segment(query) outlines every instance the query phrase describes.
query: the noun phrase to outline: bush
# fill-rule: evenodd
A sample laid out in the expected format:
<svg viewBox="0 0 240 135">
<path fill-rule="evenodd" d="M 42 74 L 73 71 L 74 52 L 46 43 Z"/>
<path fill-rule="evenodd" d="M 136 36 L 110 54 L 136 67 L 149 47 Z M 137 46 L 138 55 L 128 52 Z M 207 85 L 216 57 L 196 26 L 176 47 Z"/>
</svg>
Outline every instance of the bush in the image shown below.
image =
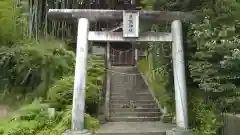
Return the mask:
<svg viewBox="0 0 240 135">
<path fill-rule="evenodd" d="M 0 124 L 0 133 L 3 135 L 30 135 L 34 134 L 45 135 L 56 135 L 61 133 L 70 128 L 71 128 L 71 106 L 68 108 L 60 112 L 57 112 L 55 117 L 54 118 L 50 118 L 48 114 L 48 106 L 50 106 L 46 104 L 42 104 L 38 99 L 31 104 L 22 107 L 18 110 L 16 111 L 16 115 L 13 117 L 11 121 Z M 94 130 L 99 127 L 99 123 L 97 119 L 94 118 L 87 114 L 85 114 L 85 128 L 90 130 Z"/>
<path fill-rule="evenodd" d="M 53 86 L 49 91 L 48 94 L 48 101 L 58 109 L 65 109 L 66 106 L 72 104 L 73 92 L 74 77 L 72 76 L 66 76 L 68 77 L 64 77 L 60 80 L 55 82 Z M 88 112 L 89 107 L 92 111 L 94 108 L 94 112 L 91 113 L 96 113 L 99 101 L 100 91 L 100 86 L 90 86 L 95 84 L 90 84 L 87 82 L 86 90 L 86 94 L 85 101 L 87 112 Z"/>
<path fill-rule="evenodd" d="M 54 135 L 59 134 L 65 130 L 70 128 L 71 122 L 71 109 L 66 109 L 66 105 L 71 104 L 72 97 L 72 93 L 63 93 L 67 90 L 64 88 L 70 88 L 70 91 L 73 87 L 73 78 L 69 76 L 74 73 L 75 56 L 73 52 L 67 50 L 63 44 L 54 40 L 47 39 L 47 41 L 43 40 L 37 41 L 25 40 L 24 34 L 26 25 L 26 17 L 21 17 L 21 11 L 16 6 L 16 1 L 2 0 L 0 2 L 0 23 L 2 27 L 0 29 L 0 80 L 1 78 L 0 87 L 0 94 L 4 93 L 5 97 L 0 99 L 9 99 L 13 100 L 13 98 L 33 101 L 33 99 L 40 97 L 45 98 L 49 89 L 56 80 L 58 80 L 64 76 L 68 76 L 72 83 L 65 87 L 64 80 L 57 81 L 56 84 L 62 81 L 64 81 L 51 89 L 53 95 L 49 96 L 52 102 L 57 102 L 60 106 L 64 106 L 62 110 L 56 112 L 56 116 L 54 118 L 50 118 L 48 112 L 49 104 L 43 104 L 39 99 L 22 107 L 15 112 L 15 116 L 9 121 L 4 121 L 0 123 L 0 134 L 3 135 Z M 87 82 L 87 90 L 89 94 L 88 106 L 98 103 L 101 83 L 102 79 L 97 75 L 105 70 L 98 70 L 100 64 L 94 64 L 95 68 L 94 69 L 90 67 L 91 72 L 99 71 L 95 73 L 92 73 Z M 86 114 L 85 117 L 85 127 L 92 130 L 98 127 L 99 123 L 96 119 Z M 58 99 L 62 96 L 67 100 L 65 101 Z M 100 79 L 100 83 L 95 83 L 95 81 L 99 82 Z M 22 6 L 17 5 L 22 9 Z"/>
<path fill-rule="evenodd" d="M 2 134 L 5 135 L 17 135 L 21 134 L 24 135 L 28 135 L 33 134 L 38 131 L 45 126 L 47 126 L 50 121 L 48 117 L 48 113 L 47 111 L 48 105 L 44 104 L 41 104 L 39 100 L 36 100 L 31 104 L 21 107 L 20 109 L 15 112 L 15 116 L 8 122 L 2 125 L 1 130 Z"/>
<path fill-rule="evenodd" d="M 193 128 L 195 128 L 199 135 L 215 135 L 218 133 L 219 129 L 222 125 L 221 124 L 218 120 L 218 116 L 216 114 L 216 110 L 213 104 L 209 103 L 207 104 L 200 98 L 195 97 L 191 97 L 189 111 L 190 119 L 192 120 L 191 125 L 193 125 Z"/>
<path fill-rule="evenodd" d="M 86 111 L 91 114 L 96 114 L 100 100 L 100 95 L 103 83 L 104 71 L 104 65 L 100 65 L 92 60 L 91 59 L 88 65 L 86 87 L 86 95 L 85 99 L 86 107 Z M 47 97 L 49 102 L 59 109 L 64 109 L 67 105 L 71 105 L 72 103 L 72 97 L 74 81 L 74 77 L 72 76 L 66 76 L 61 79 L 55 82 L 48 92 Z"/>
<path fill-rule="evenodd" d="M 85 128 L 90 130 L 93 131 L 99 128 L 100 126 L 99 120 L 95 118 L 90 116 L 89 114 L 85 114 Z"/>
<path fill-rule="evenodd" d="M 51 128 L 47 127 L 39 132 L 40 135 L 56 135 L 61 133 L 65 131 L 66 130 L 71 128 L 71 122 L 72 114 L 71 116 L 72 112 L 71 107 L 70 105 L 68 108 L 61 112 L 60 117 L 61 115 L 61 120 Z M 87 114 L 85 114 L 85 128 L 91 131 L 93 131 L 100 127 L 98 126 L 100 125 L 98 120 L 95 118 L 94 118 Z"/>
<path fill-rule="evenodd" d="M 67 76 L 55 82 L 51 88 L 49 90 L 47 96 L 47 100 L 57 108 L 59 109 L 63 109 L 68 105 L 72 104 L 72 102 L 73 94 L 72 96 L 73 91 L 74 77 L 72 76 Z"/>
<path fill-rule="evenodd" d="M 151 57 L 149 60 L 145 58 L 146 59 L 142 59 L 138 64 L 138 66 L 141 72 L 143 72 L 147 79 L 149 86 L 153 91 L 158 101 L 162 106 L 167 108 L 169 112 L 170 111 L 173 111 L 172 106 L 172 101 L 173 101 L 170 94 L 169 90 L 167 89 L 168 83 L 169 82 L 167 77 L 165 76 L 157 75 L 153 75 L 152 67 L 149 67 L 150 64 L 151 66 Z M 170 102 L 171 104 L 168 103 Z"/>
<path fill-rule="evenodd" d="M 45 42 L 36 43 L 38 42 L 30 42 L 27 44 L 22 44 L 15 46 L 10 47 L 12 48 L 6 47 L 0 47 L 0 67 L 1 71 L 0 75 L 2 78 L 2 82 L 0 85 L 1 90 L 6 89 L 10 92 L 13 92 L 21 94 L 27 94 L 32 92 L 36 92 L 34 96 L 44 96 L 46 91 L 50 86 L 54 80 L 59 78 L 64 75 L 71 73 L 74 69 L 74 54 L 67 50 L 62 46 L 58 42 L 52 41 L 52 44 L 50 48 Z"/>
</svg>

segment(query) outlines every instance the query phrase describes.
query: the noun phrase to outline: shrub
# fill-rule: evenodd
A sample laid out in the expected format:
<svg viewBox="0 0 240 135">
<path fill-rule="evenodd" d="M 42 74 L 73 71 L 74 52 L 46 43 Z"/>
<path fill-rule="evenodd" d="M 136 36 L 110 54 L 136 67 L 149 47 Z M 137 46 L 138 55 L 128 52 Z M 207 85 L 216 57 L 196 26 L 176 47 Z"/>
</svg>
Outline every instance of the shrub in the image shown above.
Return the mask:
<svg viewBox="0 0 240 135">
<path fill-rule="evenodd" d="M 1 130 L 3 135 L 17 135 L 21 134 L 24 135 L 28 135 L 33 134 L 38 131 L 49 123 L 50 121 L 48 118 L 48 114 L 47 110 L 48 106 L 49 105 L 43 104 L 42 105 L 38 99 L 31 104 L 21 107 L 20 109 L 15 112 L 15 116 L 11 119 L 12 120 L 3 124 Z"/>
<path fill-rule="evenodd" d="M 51 88 L 49 90 L 47 96 L 47 100 L 56 107 L 60 109 L 63 108 L 63 109 L 68 105 L 72 104 L 72 96 L 73 90 L 74 77 L 72 76 L 67 76 L 55 82 Z"/>
<path fill-rule="evenodd" d="M 172 102 L 172 100 L 170 92 L 168 92 L 169 90 L 167 88 L 168 83 L 168 79 L 167 76 L 155 75 L 153 75 L 152 70 L 153 70 L 151 66 L 150 67 L 148 66 L 152 64 L 151 59 L 150 57 L 149 60 L 145 58 L 146 59 L 142 59 L 138 64 L 138 66 L 141 72 L 143 72 L 146 77 L 147 80 L 150 88 L 152 89 L 158 101 L 163 107 L 167 107 L 168 111 L 173 111 L 172 107 L 172 103 L 169 104 L 169 102 Z"/>
<path fill-rule="evenodd" d="M 71 115 L 72 113 L 71 106 L 68 106 L 65 110 L 61 112 L 61 119 L 54 127 L 50 128 L 47 127 L 39 132 L 40 135 L 56 135 L 61 133 L 65 131 L 66 130 L 71 128 L 71 121 L 72 115 Z M 87 114 L 85 114 L 85 128 L 92 131 L 97 130 L 95 129 L 99 128 L 99 121 L 95 118 L 94 118 Z"/>
<path fill-rule="evenodd" d="M 70 105 L 72 104 L 73 92 L 74 77 L 72 76 L 66 76 L 68 77 L 64 77 L 60 80 L 55 82 L 53 86 L 49 91 L 48 94 L 48 101 L 56 107 L 56 108 L 61 109 L 65 109 L 66 105 Z M 90 108 L 91 106 L 93 109 L 97 109 L 99 101 L 99 97 L 100 87 L 93 84 L 89 84 L 92 82 L 87 82 L 86 91 L 86 95 L 85 99 L 86 109 Z M 92 86 L 93 85 L 95 86 Z M 96 110 L 95 111 L 96 113 Z"/>
<path fill-rule="evenodd" d="M 31 104 L 21 107 L 20 109 L 16 111 L 16 114 L 11 121 L 0 124 L 0 133 L 3 135 L 30 135 L 34 134 L 45 135 L 54 135 L 59 134 L 65 131 L 66 130 L 71 128 L 71 106 L 68 108 L 60 112 L 57 112 L 55 117 L 51 119 L 49 117 L 47 109 L 48 109 L 48 105 L 47 104 L 43 104 L 38 100 L 36 101 L 35 101 Z M 94 130 L 99 127 L 99 123 L 97 119 L 94 118 L 87 114 L 85 114 L 85 128 L 90 130 Z"/>
<path fill-rule="evenodd" d="M 90 116 L 89 114 L 85 114 L 85 128 L 91 131 L 93 131 L 99 128 L 100 126 L 99 120 L 95 118 Z"/>
<path fill-rule="evenodd" d="M 0 86 L 1 89 L 6 89 L 12 92 L 23 94 L 27 94 L 32 92 L 36 92 L 34 96 L 44 96 L 46 91 L 50 86 L 52 84 L 53 80 L 57 79 L 62 76 L 67 74 L 73 72 L 74 66 L 74 54 L 68 51 L 57 42 L 53 41 L 51 47 L 46 46 L 45 42 L 39 42 L 41 43 L 33 42 L 26 43 L 15 46 L 10 47 L 0 47 L 0 68 L 2 72 L 0 74 L 3 80 Z"/>
<path fill-rule="evenodd" d="M 100 93 L 102 88 L 103 82 L 103 78 L 104 70 L 103 65 L 96 63 L 93 61 L 91 59 L 88 65 L 87 75 L 86 88 L 86 95 L 85 99 L 86 107 L 87 112 L 91 114 L 96 114 L 98 107 L 98 106 L 100 99 Z M 61 79 L 55 82 L 48 92 L 47 97 L 49 102 L 59 109 L 64 109 L 67 105 L 71 105 L 72 103 L 72 96 L 73 91 L 74 77 L 72 76 L 66 76 Z"/>
<path fill-rule="evenodd" d="M 191 97 L 189 111 L 190 119 L 192 119 L 192 121 L 191 125 L 193 125 L 193 126 L 199 134 L 200 135 L 215 135 L 217 134 L 220 127 L 221 127 L 221 123 L 219 123 L 218 118 L 218 117 L 216 114 L 216 110 L 213 104 L 209 103 L 209 104 L 204 103 L 204 101 L 200 98 L 195 97 Z"/>
</svg>

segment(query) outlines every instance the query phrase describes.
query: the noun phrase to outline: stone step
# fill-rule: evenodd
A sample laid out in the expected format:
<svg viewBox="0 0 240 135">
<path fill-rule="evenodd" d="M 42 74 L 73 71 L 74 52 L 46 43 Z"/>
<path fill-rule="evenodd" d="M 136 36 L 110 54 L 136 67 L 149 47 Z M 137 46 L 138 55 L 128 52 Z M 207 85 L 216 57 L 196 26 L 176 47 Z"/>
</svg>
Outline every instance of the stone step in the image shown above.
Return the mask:
<svg viewBox="0 0 240 135">
<path fill-rule="evenodd" d="M 117 73 L 119 72 L 120 73 L 127 73 L 136 74 L 139 72 L 137 71 L 136 70 L 136 69 L 130 66 L 126 66 L 122 67 L 113 67 L 110 69 L 114 75 L 114 73 L 117 75 L 122 75 Z"/>
<path fill-rule="evenodd" d="M 158 108 L 158 105 L 155 103 L 151 104 L 135 104 L 135 106 L 143 108 Z M 111 104 L 110 107 L 113 108 L 122 108 L 122 106 L 126 105 L 124 104 Z"/>
<path fill-rule="evenodd" d="M 135 93 L 136 95 L 151 95 L 151 93 L 148 90 L 142 90 L 142 91 L 135 91 Z M 117 96 L 117 95 L 122 95 L 122 94 L 125 94 L 128 93 L 128 91 L 111 91 L 111 95 L 115 96 L 116 95 Z M 129 91 L 130 92 L 130 91 Z M 131 92 L 132 92 L 132 91 Z"/>
<path fill-rule="evenodd" d="M 151 93 L 141 94 L 137 94 L 140 92 L 138 91 L 125 91 L 119 92 L 111 91 L 111 94 L 109 95 L 114 96 L 121 96 L 130 95 L 143 96 L 152 96 Z M 146 91 L 141 91 L 144 92 Z"/>
<path fill-rule="evenodd" d="M 111 99 L 117 99 L 121 100 L 121 99 L 125 100 L 129 99 L 130 100 L 146 100 L 154 98 L 151 96 L 153 95 L 148 94 L 150 95 L 142 95 L 130 94 L 130 93 L 127 95 L 117 95 L 119 96 L 113 95 L 115 96 L 111 95 L 110 98 Z"/>
<path fill-rule="evenodd" d="M 127 133 L 121 132 L 123 133 L 116 133 L 118 132 L 114 133 L 96 133 L 96 135 L 166 135 L 166 132 L 164 131 L 162 132 L 135 132 L 131 133 L 125 132 Z"/>
<path fill-rule="evenodd" d="M 110 112 L 160 112 L 160 109 L 156 108 L 112 108 L 111 107 Z"/>
<path fill-rule="evenodd" d="M 121 95 L 129 93 L 134 93 L 138 95 L 147 95 L 151 94 L 149 91 L 144 89 L 145 90 L 137 90 L 127 89 L 127 86 L 123 86 L 126 88 L 121 88 L 123 87 L 119 88 L 114 87 L 116 88 L 111 87 L 113 88 L 109 91 L 111 91 L 111 95 Z M 139 93 L 145 93 L 143 94 L 137 94 Z"/>
<path fill-rule="evenodd" d="M 126 83 L 125 84 L 123 83 L 117 82 L 119 83 L 115 83 L 113 87 L 114 88 L 126 88 L 121 90 L 122 89 L 119 89 L 120 93 L 122 91 L 126 92 L 124 91 L 134 91 L 138 92 L 138 91 L 142 92 L 146 92 L 149 90 L 146 88 L 142 87 L 139 85 L 137 86 L 139 87 L 137 87 L 132 84 L 131 85 Z M 112 91 L 116 90 L 114 89 L 110 90 Z M 127 88 L 128 87 L 125 86 L 132 86 Z M 116 92 L 118 92 L 117 90 Z"/>
<path fill-rule="evenodd" d="M 123 117 L 127 116 L 132 117 L 157 117 L 161 116 L 161 113 L 159 112 L 113 112 L 109 114 L 111 115 L 109 116 L 114 117 Z"/>
<path fill-rule="evenodd" d="M 139 87 L 137 87 L 132 84 L 129 83 L 131 82 L 126 82 L 124 83 L 120 82 L 119 78 L 116 83 L 112 84 L 112 88 L 111 91 L 114 92 L 121 92 L 132 91 L 139 92 L 137 91 L 141 92 L 145 92 L 150 91 L 146 88 L 142 87 L 139 85 L 137 86 Z M 118 91 L 115 90 L 118 89 Z M 130 87 L 125 87 L 128 86 Z"/>
<path fill-rule="evenodd" d="M 96 132 L 97 135 L 166 135 L 166 131 L 169 130 L 170 130 L 176 127 L 174 124 L 171 124 L 163 123 L 159 121 L 156 121 L 152 122 L 109 122 L 105 124 L 101 125 L 101 126 Z"/>
<path fill-rule="evenodd" d="M 146 89 L 142 89 L 132 88 L 132 85 L 128 86 L 126 83 L 126 85 L 122 84 L 120 84 L 125 86 L 121 86 L 116 84 L 117 85 L 112 86 L 110 91 L 112 92 L 110 93 L 119 94 L 131 92 L 138 93 L 142 93 L 147 92 L 145 93 L 150 92 Z"/>
<path fill-rule="evenodd" d="M 133 66 L 111 66 L 111 69 L 120 70 L 136 70 L 137 68 Z"/>
<path fill-rule="evenodd" d="M 140 122 L 155 121 L 160 121 L 160 116 L 158 117 L 128 117 L 124 116 L 126 117 L 110 117 L 110 121 L 113 122 Z"/>
<path fill-rule="evenodd" d="M 157 103 L 152 99 L 150 100 L 135 100 L 134 99 L 133 104 L 137 105 L 135 104 L 152 104 Z M 116 104 L 114 103 L 123 104 L 130 104 L 128 103 L 132 100 L 120 99 L 111 99 L 110 102 Z"/>
</svg>

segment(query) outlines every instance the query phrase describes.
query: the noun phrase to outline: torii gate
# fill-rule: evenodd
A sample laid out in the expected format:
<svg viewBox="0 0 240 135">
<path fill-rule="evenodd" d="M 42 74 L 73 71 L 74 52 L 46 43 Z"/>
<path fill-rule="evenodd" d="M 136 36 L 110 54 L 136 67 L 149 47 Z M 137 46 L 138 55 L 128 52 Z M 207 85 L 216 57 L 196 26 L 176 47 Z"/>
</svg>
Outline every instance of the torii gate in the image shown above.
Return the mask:
<svg viewBox="0 0 240 135">
<path fill-rule="evenodd" d="M 147 11 L 129 10 L 111 10 L 89 9 L 49 9 L 48 16 L 52 18 L 61 20 L 78 19 L 77 47 L 76 60 L 75 74 L 74 87 L 73 99 L 72 118 L 72 131 L 77 131 L 81 134 L 87 133 L 84 129 L 84 119 L 85 97 L 86 66 L 87 62 L 88 48 L 88 41 L 104 41 L 109 42 L 113 41 L 124 42 L 129 41 L 152 42 L 172 42 L 172 57 L 173 61 L 174 81 L 175 94 L 176 108 L 176 123 L 178 128 L 183 129 L 188 129 L 187 97 L 186 80 L 185 74 L 184 55 L 183 49 L 182 26 L 181 21 L 189 21 L 194 19 L 194 16 L 188 13 L 178 12 Z M 123 20 L 123 32 L 115 32 L 93 31 L 89 31 L 89 21 L 99 21 L 102 20 L 108 21 L 115 20 Z M 139 33 L 139 21 L 147 22 L 156 23 L 163 21 L 172 21 L 172 27 L 171 32 L 149 32 Z"/>
</svg>

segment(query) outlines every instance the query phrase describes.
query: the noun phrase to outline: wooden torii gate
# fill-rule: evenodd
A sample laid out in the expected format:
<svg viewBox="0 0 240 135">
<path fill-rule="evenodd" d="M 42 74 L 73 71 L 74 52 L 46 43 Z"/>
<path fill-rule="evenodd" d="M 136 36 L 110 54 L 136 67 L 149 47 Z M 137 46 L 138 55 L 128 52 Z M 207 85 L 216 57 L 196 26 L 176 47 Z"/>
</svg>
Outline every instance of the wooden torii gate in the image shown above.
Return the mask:
<svg viewBox="0 0 240 135">
<path fill-rule="evenodd" d="M 189 13 L 177 12 L 149 11 L 127 10 L 111 10 L 89 9 L 50 9 L 48 13 L 48 17 L 52 19 L 64 20 L 77 19 L 78 21 L 77 45 L 76 62 L 75 71 L 74 90 L 73 97 L 72 120 L 72 132 L 68 134 L 89 134 L 84 128 L 84 119 L 85 97 L 86 66 L 87 62 L 88 48 L 88 41 L 102 41 L 109 42 L 113 41 L 122 42 L 132 41 L 149 42 L 172 42 L 172 57 L 173 61 L 174 81 L 175 94 L 176 108 L 176 123 L 178 128 L 183 129 L 188 129 L 187 94 L 184 59 L 183 45 L 182 30 L 182 26 L 181 21 L 190 21 L 196 19 L 193 15 Z M 123 20 L 123 32 L 116 32 L 94 31 L 89 31 L 89 22 L 98 21 L 115 21 L 118 20 Z M 142 22 L 159 23 L 163 21 L 172 21 L 172 27 L 171 32 L 149 32 L 139 33 L 139 25 L 140 21 Z"/>
</svg>

